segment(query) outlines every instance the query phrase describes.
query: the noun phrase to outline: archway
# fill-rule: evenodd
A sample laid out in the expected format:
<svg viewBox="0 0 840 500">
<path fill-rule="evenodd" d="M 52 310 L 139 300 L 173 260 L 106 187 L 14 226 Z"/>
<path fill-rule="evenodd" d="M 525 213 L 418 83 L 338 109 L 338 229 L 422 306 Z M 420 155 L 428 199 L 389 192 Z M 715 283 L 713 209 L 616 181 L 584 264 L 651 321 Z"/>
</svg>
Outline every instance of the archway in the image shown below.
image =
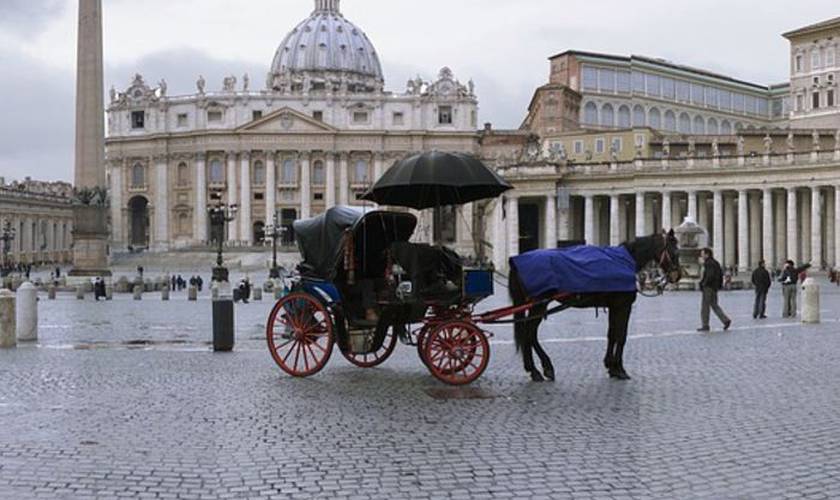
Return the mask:
<svg viewBox="0 0 840 500">
<path fill-rule="evenodd" d="M 148 247 L 149 220 L 148 200 L 141 196 L 136 196 L 130 200 L 128 206 L 130 213 L 130 244 L 136 248 L 138 247 L 143 248 Z"/>
</svg>

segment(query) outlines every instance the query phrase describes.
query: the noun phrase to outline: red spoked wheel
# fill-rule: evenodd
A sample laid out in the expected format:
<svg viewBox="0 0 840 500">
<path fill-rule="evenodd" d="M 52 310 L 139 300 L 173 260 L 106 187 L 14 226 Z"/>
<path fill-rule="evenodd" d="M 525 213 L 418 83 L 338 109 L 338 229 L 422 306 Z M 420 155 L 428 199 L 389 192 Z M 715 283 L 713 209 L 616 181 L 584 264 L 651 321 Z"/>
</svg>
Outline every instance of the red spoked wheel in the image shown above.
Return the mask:
<svg viewBox="0 0 840 500">
<path fill-rule="evenodd" d="M 389 326 L 387 330 L 381 346 L 375 352 L 361 353 L 354 353 L 349 347 L 347 351 L 342 350 L 342 354 L 348 361 L 356 366 L 363 368 L 372 368 L 380 365 L 386 361 L 394 351 L 397 343 L 397 335 L 392 326 Z M 371 330 L 361 333 L 352 333 L 349 335 L 361 335 L 368 336 L 367 341 L 371 341 L 376 334 L 376 330 Z"/>
<path fill-rule="evenodd" d="M 301 293 L 293 293 L 279 300 L 270 314 L 267 326 L 267 341 L 271 355 L 280 368 L 290 375 L 297 377 L 307 377 L 315 374 L 322 370 L 331 356 L 334 344 L 333 327 L 331 317 L 325 307 L 312 296 Z"/>
<path fill-rule="evenodd" d="M 458 321 L 452 321 L 441 324 L 426 334 L 422 342 L 423 348 L 422 358 L 433 375 L 440 380 L 451 385 L 465 385 L 471 383 L 480 377 L 488 366 L 490 353 L 489 341 L 484 333 L 473 323 Z"/>
</svg>

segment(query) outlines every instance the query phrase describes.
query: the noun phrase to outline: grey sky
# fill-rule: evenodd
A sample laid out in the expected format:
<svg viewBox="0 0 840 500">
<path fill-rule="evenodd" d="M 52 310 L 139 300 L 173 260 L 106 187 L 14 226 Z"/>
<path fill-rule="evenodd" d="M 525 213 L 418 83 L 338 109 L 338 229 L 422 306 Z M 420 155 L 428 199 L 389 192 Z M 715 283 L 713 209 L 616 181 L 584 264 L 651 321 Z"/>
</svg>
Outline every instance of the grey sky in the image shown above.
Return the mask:
<svg viewBox="0 0 840 500">
<path fill-rule="evenodd" d="M 501 129 L 519 126 L 534 88 L 546 82 L 548 73 L 547 56 L 569 49 L 659 57 L 763 84 L 786 81 L 788 73 L 788 47 L 781 32 L 840 15 L 837 0 L 799 0 L 794 10 L 788 0 L 706 0 L 702 2 L 675 2 L 671 0 L 342 0 L 342 12 L 368 34 L 381 55 L 388 90 L 401 91 L 407 79 L 418 74 L 430 80 L 442 66 L 450 66 L 460 80 L 474 79 L 481 106 L 481 122 L 489 121 Z M 191 93 L 198 74 L 204 74 L 210 89 L 220 87 L 223 75 L 249 72 L 255 85 L 261 85 L 276 48 L 287 32 L 312 11 L 314 0 L 104 0 L 106 87 L 126 88 L 135 72 L 141 73 L 150 84 L 166 77 L 170 94 Z M 76 0 L 0 0 L 0 135 L 0 175 L 8 178 L 71 179 L 73 166 Z"/>
</svg>

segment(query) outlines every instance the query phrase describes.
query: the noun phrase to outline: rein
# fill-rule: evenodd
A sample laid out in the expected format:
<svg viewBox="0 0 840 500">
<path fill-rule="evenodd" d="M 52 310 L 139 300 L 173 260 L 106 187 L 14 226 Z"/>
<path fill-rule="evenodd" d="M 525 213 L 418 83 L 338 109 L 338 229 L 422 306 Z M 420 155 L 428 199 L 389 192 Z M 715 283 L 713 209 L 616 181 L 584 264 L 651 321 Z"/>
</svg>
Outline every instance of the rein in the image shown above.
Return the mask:
<svg viewBox="0 0 840 500">
<path fill-rule="evenodd" d="M 637 293 L 642 296 L 648 298 L 655 298 L 661 296 L 663 293 L 664 288 L 668 283 L 666 275 L 672 271 L 673 261 L 668 250 L 667 240 L 664 244 L 659 256 L 658 261 L 659 267 L 666 273 L 654 283 L 655 291 L 651 292 L 644 290 L 642 285 L 638 279 L 637 282 Z"/>
</svg>

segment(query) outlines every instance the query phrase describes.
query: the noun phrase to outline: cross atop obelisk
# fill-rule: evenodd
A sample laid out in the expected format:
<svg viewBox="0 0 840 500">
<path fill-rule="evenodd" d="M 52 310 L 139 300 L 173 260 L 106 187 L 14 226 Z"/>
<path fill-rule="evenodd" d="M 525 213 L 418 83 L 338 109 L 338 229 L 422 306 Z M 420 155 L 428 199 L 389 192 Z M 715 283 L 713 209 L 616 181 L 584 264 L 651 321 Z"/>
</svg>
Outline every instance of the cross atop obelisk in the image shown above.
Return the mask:
<svg viewBox="0 0 840 500">
<path fill-rule="evenodd" d="M 74 208 L 73 249 L 74 268 L 70 274 L 77 277 L 110 276 L 107 265 L 108 230 L 106 220 L 107 201 L 105 196 L 106 182 L 104 154 L 104 98 L 102 16 L 102 0 L 79 0 L 78 50 L 77 57 L 76 147 L 74 180 L 77 193 L 77 203 Z"/>
</svg>

